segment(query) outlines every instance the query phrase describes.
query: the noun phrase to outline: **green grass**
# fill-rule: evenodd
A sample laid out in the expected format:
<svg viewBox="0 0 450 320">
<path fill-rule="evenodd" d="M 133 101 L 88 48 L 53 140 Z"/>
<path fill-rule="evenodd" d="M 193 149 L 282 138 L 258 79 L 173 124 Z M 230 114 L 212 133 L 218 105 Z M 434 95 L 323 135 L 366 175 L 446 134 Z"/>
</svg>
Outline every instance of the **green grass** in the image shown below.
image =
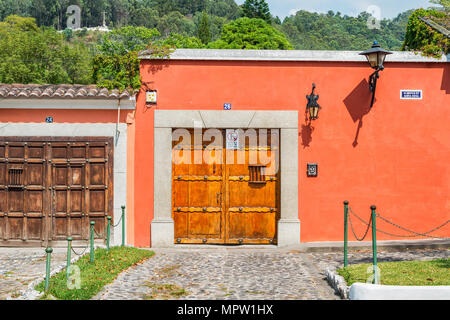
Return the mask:
<svg viewBox="0 0 450 320">
<path fill-rule="evenodd" d="M 167 300 L 173 298 L 179 298 L 185 296 L 189 294 L 185 289 L 173 284 L 156 284 L 147 282 L 143 285 L 150 289 L 150 293 L 144 295 L 143 298 L 145 300 L 153 300 L 157 299 L 161 300 Z"/>
<path fill-rule="evenodd" d="M 110 283 L 124 270 L 154 255 L 153 251 L 128 247 L 111 247 L 109 253 L 104 248 L 99 248 L 94 251 L 94 263 L 89 263 L 89 254 L 82 257 L 74 264 L 80 268 L 81 282 L 81 289 L 69 289 L 66 280 L 66 271 L 65 269 L 50 278 L 49 289 L 41 299 L 54 299 L 53 298 L 64 300 L 88 300 L 102 290 L 105 285 Z M 44 292 L 44 281 L 35 287 L 38 292 Z"/>
<path fill-rule="evenodd" d="M 439 259 L 428 261 L 411 261 L 391 262 L 377 263 L 380 270 L 380 284 L 387 285 L 421 286 L 440 285 L 450 285 L 450 259 Z M 372 264 L 355 264 L 337 270 L 338 274 L 343 276 L 349 286 L 356 282 L 361 282 L 365 283 L 371 274 L 367 272 L 368 268 L 372 269 Z"/>
</svg>

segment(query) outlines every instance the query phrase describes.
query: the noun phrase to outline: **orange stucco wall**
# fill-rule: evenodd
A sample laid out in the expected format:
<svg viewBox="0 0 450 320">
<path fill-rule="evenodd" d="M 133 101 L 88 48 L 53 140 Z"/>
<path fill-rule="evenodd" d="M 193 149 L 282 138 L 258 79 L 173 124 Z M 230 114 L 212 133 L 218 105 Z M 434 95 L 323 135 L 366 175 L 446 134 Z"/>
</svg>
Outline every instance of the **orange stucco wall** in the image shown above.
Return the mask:
<svg viewBox="0 0 450 320">
<path fill-rule="evenodd" d="M 299 110 L 299 146 L 292 146 L 292 157 L 299 157 L 299 218 L 301 222 L 301 241 L 343 241 L 343 200 L 348 200 L 353 211 L 369 221 L 370 205 L 375 204 L 381 215 L 407 228 L 421 232 L 429 230 L 450 218 L 450 132 L 449 128 L 450 110 L 450 63 L 386 63 L 377 85 L 376 100 L 373 108 L 369 111 L 370 95 L 367 80 L 372 71 L 366 63 L 346 62 L 281 62 L 171 61 L 151 63 L 145 59 L 141 64 L 143 87 L 138 97 L 135 123 L 134 240 L 137 246 L 150 246 L 150 224 L 153 217 L 153 122 L 155 109 L 196 109 L 223 110 L 223 103 L 232 103 L 232 110 Z M 304 113 L 307 101 L 305 96 L 310 93 L 313 81 L 320 96 L 319 103 L 323 108 L 310 128 L 305 124 Z M 423 91 L 423 100 L 400 100 L 400 89 L 419 89 Z M 158 102 L 156 106 L 146 107 L 144 88 L 158 89 Z M 306 163 L 319 163 L 317 178 L 306 178 Z M 406 234 L 379 220 L 376 227 L 391 233 Z M 357 233 L 362 234 L 366 227 L 353 218 Z M 433 235 L 450 237 L 450 230 L 448 226 Z M 378 240 L 405 239 L 392 237 L 379 233 Z"/>
<path fill-rule="evenodd" d="M 53 117 L 54 123 L 117 123 L 117 110 L 94 110 L 72 109 L 0 109 L 0 122 L 35 123 L 45 123 L 46 117 L 50 116 Z M 120 110 L 120 123 L 125 122 L 128 114 L 133 111 L 127 110 Z"/>
</svg>

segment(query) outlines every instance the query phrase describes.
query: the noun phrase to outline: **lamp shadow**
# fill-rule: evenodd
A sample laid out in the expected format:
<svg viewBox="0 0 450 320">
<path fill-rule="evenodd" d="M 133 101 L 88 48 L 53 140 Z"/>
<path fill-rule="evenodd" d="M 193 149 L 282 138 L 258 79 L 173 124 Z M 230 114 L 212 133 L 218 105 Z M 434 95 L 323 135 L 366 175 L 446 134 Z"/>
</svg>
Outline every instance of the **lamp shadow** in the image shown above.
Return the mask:
<svg viewBox="0 0 450 320">
<path fill-rule="evenodd" d="M 356 147 L 358 144 L 358 139 L 360 131 L 363 125 L 363 117 L 370 112 L 370 105 L 372 94 L 369 89 L 369 84 L 366 79 L 363 79 L 352 91 L 343 101 L 354 123 L 358 122 L 357 128 L 354 140 L 351 146 Z M 375 98 L 374 102 L 377 100 Z"/>
<path fill-rule="evenodd" d="M 311 126 L 311 122 L 306 121 L 306 124 L 302 124 L 300 135 L 301 136 L 302 144 L 303 148 L 309 147 L 312 140 L 312 132 L 314 131 L 314 127 Z"/>
</svg>

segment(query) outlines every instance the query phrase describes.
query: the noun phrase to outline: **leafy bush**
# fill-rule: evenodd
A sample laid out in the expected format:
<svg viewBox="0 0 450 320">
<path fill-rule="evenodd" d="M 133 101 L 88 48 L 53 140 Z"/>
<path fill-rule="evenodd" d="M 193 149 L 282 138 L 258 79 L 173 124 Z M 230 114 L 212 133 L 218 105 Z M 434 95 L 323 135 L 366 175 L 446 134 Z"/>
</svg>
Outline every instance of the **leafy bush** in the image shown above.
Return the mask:
<svg viewBox="0 0 450 320">
<path fill-rule="evenodd" d="M 421 51 L 423 55 L 439 57 L 444 53 L 449 53 L 449 39 L 443 34 L 431 27 L 418 18 L 430 17 L 429 18 L 445 19 L 448 15 L 447 13 L 433 10 L 418 9 L 410 17 L 408 23 L 404 42 L 402 50 L 416 50 Z"/>
<path fill-rule="evenodd" d="M 285 50 L 292 49 L 292 46 L 282 33 L 261 19 L 242 17 L 224 26 L 219 40 L 208 44 L 208 48 L 217 49 L 278 49 Z"/>
</svg>

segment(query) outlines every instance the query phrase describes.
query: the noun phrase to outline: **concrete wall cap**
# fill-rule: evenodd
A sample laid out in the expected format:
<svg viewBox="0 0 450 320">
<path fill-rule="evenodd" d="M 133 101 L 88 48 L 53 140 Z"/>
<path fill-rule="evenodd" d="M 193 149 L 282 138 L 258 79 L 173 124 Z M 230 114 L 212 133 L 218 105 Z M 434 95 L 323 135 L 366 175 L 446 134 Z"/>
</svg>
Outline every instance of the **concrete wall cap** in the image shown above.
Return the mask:
<svg viewBox="0 0 450 320">
<path fill-rule="evenodd" d="M 317 50 L 248 50 L 226 49 L 177 49 L 171 54 L 169 59 L 174 60 L 205 60 L 228 61 L 313 61 L 336 62 L 366 62 L 366 57 L 359 55 L 360 51 L 339 51 Z M 446 63 L 450 62 L 450 54 L 444 55 L 439 58 L 424 57 L 419 53 L 398 51 L 394 51 L 392 55 L 387 55 L 386 62 L 431 62 Z M 140 59 L 152 59 L 148 52 L 142 51 L 139 56 Z"/>
</svg>

